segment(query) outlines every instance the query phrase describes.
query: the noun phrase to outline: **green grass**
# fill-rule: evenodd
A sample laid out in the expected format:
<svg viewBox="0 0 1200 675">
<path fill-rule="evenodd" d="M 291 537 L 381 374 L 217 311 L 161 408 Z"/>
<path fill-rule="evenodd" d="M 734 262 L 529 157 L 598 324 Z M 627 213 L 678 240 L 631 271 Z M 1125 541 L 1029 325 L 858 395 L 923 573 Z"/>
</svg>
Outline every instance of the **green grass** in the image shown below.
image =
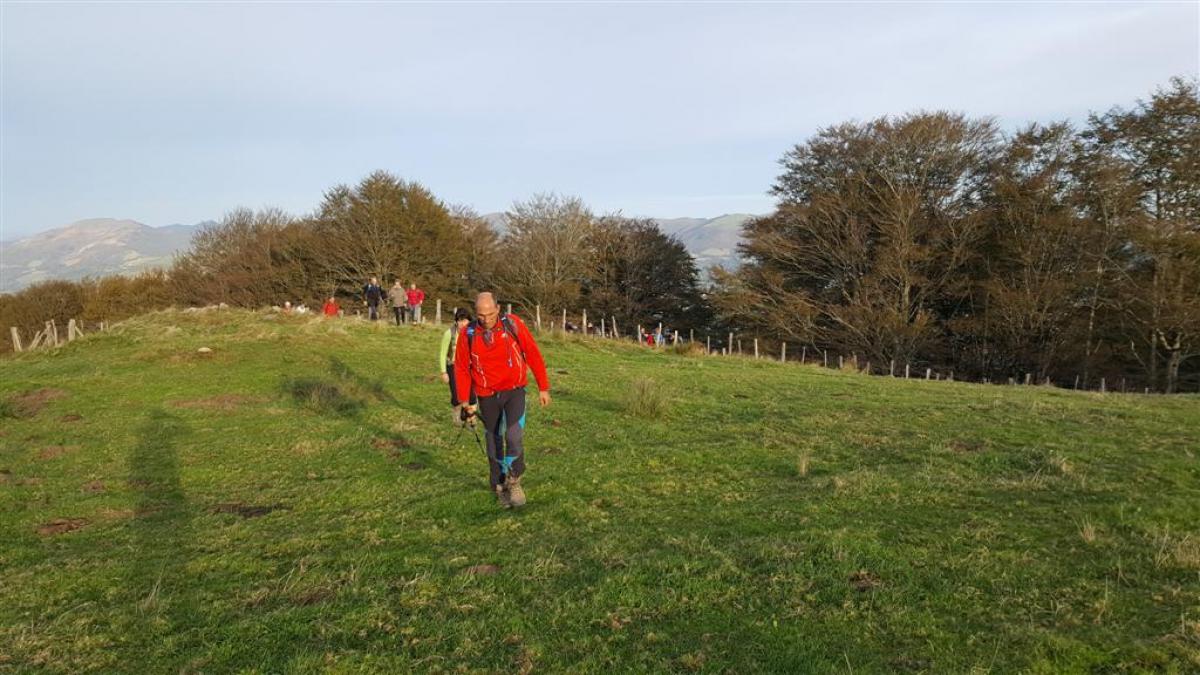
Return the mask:
<svg viewBox="0 0 1200 675">
<path fill-rule="evenodd" d="M 228 312 L 165 312 L 131 321 L 50 352 L 20 354 L 0 362 L 0 671 L 209 672 L 564 672 L 1197 672 L 1200 656 L 1200 399 L 1089 394 L 1050 389 L 899 380 L 737 358 L 680 356 L 593 340 L 545 338 L 555 398 L 551 408 L 529 410 L 527 506 L 517 513 L 497 510 L 474 439 L 451 428 L 446 390 L 434 373 L 437 330 Z M 638 401 L 653 400 L 654 414 L 631 414 Z"/>
</svg>

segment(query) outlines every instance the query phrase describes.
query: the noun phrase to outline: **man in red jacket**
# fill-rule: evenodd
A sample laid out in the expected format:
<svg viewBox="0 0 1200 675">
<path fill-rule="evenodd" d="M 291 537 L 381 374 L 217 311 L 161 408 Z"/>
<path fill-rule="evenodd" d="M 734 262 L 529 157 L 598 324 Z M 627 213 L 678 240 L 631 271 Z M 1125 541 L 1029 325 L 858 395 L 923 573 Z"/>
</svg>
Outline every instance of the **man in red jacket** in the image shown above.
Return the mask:
<svg viewBox="0 0 1200 675">
<path fill-rule="evenodd" d="M 506 508 L 523 506 L 527 499 L 520 482 L 525 469 L 523 446 L 523 431 L 525 420 L 525 390 L 528 368 L 532 368 L 539 391 L 539 404 L 545 406 L 550 405 L 549 382 L 545 364 L 533 336 L 522 320 L 511 314 L 502 315 L 492 293 L 481 293 L 476 300 L 476 319 L 461 330 L 457 340 L 454 361 L 457 399 L 469 402 L 472 386 L 478 401 L 478 408 L 485 427 L 490 468 L 490 483 L 501 505 Z M 466 415 L 474 415 L 477 407 L 469 404 L 465 406 Z"/>
</svg>

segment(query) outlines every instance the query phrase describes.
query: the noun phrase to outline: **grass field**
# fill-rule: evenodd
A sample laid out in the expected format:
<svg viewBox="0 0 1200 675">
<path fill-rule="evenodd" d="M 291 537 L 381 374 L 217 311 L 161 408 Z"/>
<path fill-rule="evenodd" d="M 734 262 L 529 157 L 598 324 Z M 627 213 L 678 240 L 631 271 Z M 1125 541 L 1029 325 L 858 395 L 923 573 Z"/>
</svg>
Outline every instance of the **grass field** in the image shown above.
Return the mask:
<svg viewBox="0 0 1200 675">
<path fill-rule="evenodd" d="M 790 364 L 676 355 L 594 340 L 544 338 L 556 400 L 550 408 L 529 412 L 526 509 L 499 511 L 486 485 L 486 463 L 472 439 L 451 427 L 445 389 L 434 374 L 437 330 L 215 310 L 161 313 L 130 321 L 52 352 L 18 354 L 0 362 L 0 671 L 103 672 L 627 672 L 1200 672 L 1200 398 L 1093 394 L 1050 389 L 893 380 Z"/>
</svg>

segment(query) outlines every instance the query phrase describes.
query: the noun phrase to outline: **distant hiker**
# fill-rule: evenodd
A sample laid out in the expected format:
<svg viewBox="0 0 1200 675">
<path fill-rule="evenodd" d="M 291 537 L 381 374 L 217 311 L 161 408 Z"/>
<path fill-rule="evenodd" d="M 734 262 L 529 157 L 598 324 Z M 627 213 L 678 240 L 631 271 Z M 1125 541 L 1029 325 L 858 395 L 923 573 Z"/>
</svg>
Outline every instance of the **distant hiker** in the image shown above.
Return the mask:
<svg viewBox="0 0 1200 675">
<path fill-rule="evenodd" d="M 327 317 L 334 317 L 338 316 L 339 310 L 336 300 L 333 296 L 329 296 L 323 305 L 322 310 L 323 315 Z"/>
<path fill-rule="evenodd" d="M 455 355 L 458 338 L 461 331 L 465 329 L 470 322 L 470 313 L 464 308 L 459 308 L 455 312 L 453 325 L 445 331 L 442 337 L 438 358 L 439 370 L 443 382 L 449 384 L 450 394 L 450 403 L 453 409 L 453 419 L 457 422 L 461 422 L 461 403 L 456 390 Z M 472 388 L 469 402 L 475 405 L 476 399 Z"/>
<path fill-rule="evenodd" d="M 655 339 L 654 334 L 650 333 L 645 333 L 645 344 L 651 347 L 655 346 Z"/>
<path fill-rule="evenodd" d="M 522 506 L 526 500 L 520 481 L 525 469 L 523 446 L 523 431 L 525 420 L 525 387 L 527 383 L 527 369 L 532 368 L 539 390 L 539 403 L 544 406 L 550 405 L 549 382 L 546 367 L 539 349 L 531 333 L 522 320 L 512 314 L 503 314 L 491 293 L 480 293 L 476 301 L 476 318 L 459 331 L 454 360 L 456 394 L 458 401 L 468 401 L 473 385 L 486 433 L 491 485 L 501 506 L 506 508 Z M 468 402 L 464 408 L 468 416 L 474 415 L 477 406 Z"/>
<path fill-rule="evenodd" d="M 292 305 L 290 301 L 285 301 L 285 302 L 282 308 L 283 313 L 288 314 L 292 314 Z"/>
<path fill-rule="evenodd" d="M 384 290 L 379 286 L 377 277 L 371 277 L 370 282 L 363 287 L 364 300 L 368 307 L 370 320 L 377 320 L 379 304 L 384 296 Z"/>
<path fill-rule="evenodd" d="M 407 294 L 398 278 L 389 290 L 388 296 L 392 306 L 395 317 L 396 325 L 400 325 L 405 322 L 406 318 L 407 304 Z"/>
<path fill-rule="evenodd" d="M 421 306 L 425 297 L 424 291 L 418 288 L 414 281 L 407 292 L 407 302 L 411 319 L 414 324 L 419 324 L 421 319 Z"/>
</svg>

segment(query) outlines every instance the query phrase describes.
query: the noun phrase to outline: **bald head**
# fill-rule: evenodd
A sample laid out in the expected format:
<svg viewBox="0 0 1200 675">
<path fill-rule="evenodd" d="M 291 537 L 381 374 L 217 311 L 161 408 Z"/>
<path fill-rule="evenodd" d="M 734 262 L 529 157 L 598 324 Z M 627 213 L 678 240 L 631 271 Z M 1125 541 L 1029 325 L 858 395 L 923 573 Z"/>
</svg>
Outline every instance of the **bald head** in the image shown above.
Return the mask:
<svg viewBox="0 0 1200 675">
<path fill-rule="evenodd" d="M 483 292 L 478 294 L 475 303 L 476 315 L 486 328 L 490 328 L 494 326 L 498 318 L 499 312 L 499 307 L 492 293 L 488 292 Z"/>
</svg>

